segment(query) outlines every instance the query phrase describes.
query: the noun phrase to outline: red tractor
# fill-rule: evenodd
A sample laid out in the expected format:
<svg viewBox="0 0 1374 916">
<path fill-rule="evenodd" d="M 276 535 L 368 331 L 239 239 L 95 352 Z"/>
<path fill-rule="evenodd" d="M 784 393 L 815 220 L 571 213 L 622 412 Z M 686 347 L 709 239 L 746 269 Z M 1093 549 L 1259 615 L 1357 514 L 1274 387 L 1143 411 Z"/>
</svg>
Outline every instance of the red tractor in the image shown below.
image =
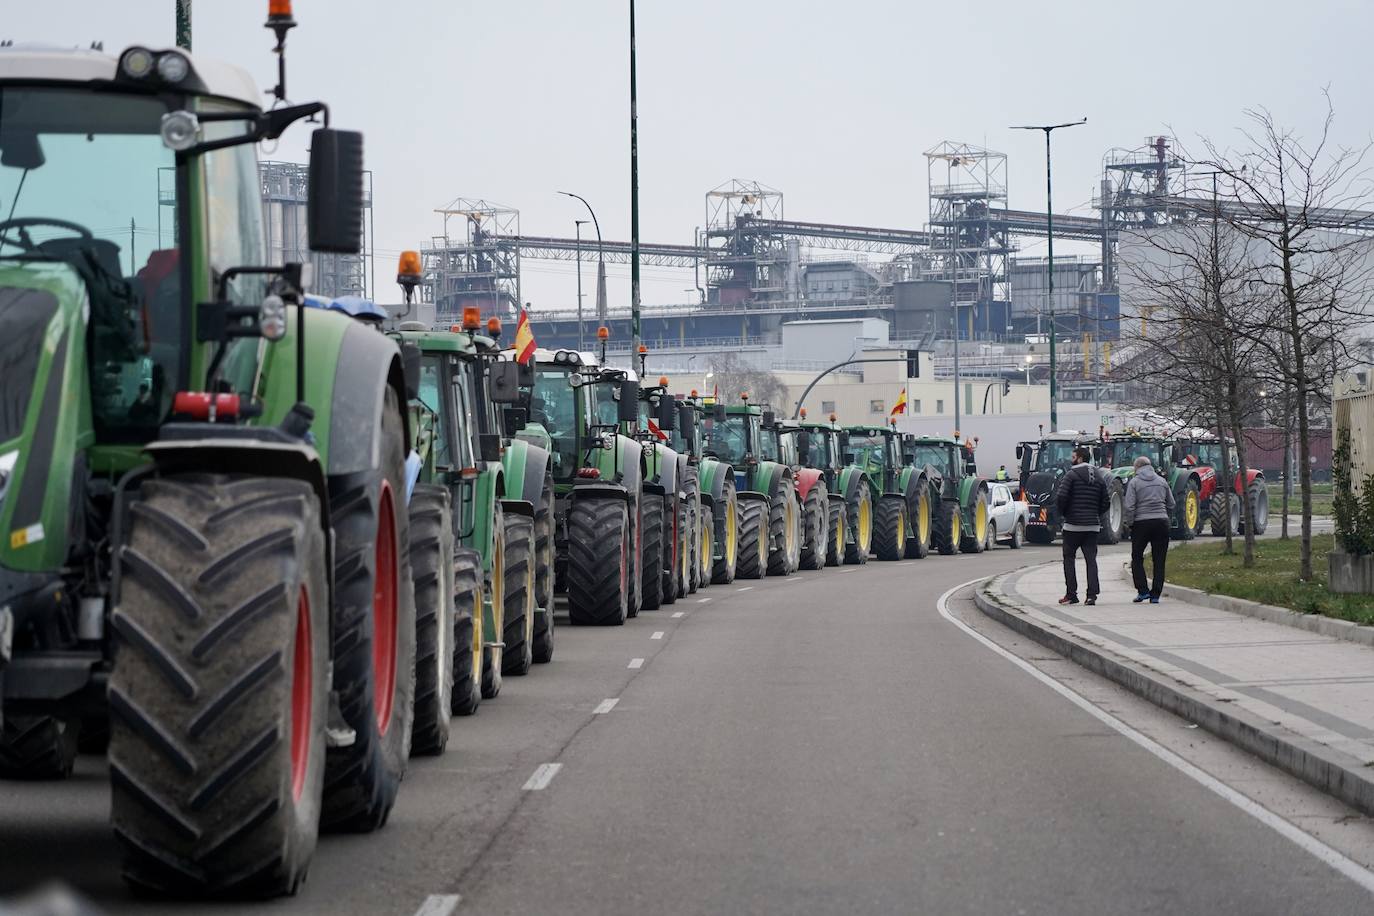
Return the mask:
<svg viewBox="0 0 1374 916">
<path fill-rule="evenodd" d="M 1225 498 L 1219 483 L 1223 465 L 1223 446 L 1229 450 L 1229 468 L 1238 469 L 1239 464 L 1233 440 L 1213 436 L 1177 440 L 1185 453 L 1184 463 L 1195 466 L 1201 480 L 1200 498 L 1209 515 L 1211 532 L 1214 536 L 1224 536 L 1229 522 L 1229 530 L 1234 534 L 1244 533 L 1244 521 L 1239 497 L 1249 497 L 1256 536 L 1265 533 L 1268 521 L 1268 495 L 1263 472 L 1252 468 L 1247 469 L 1244 481 L 1236 469 L 1233 493 L 1235 498 L 1230 499 L 1229 519 Z"/>
</svg>

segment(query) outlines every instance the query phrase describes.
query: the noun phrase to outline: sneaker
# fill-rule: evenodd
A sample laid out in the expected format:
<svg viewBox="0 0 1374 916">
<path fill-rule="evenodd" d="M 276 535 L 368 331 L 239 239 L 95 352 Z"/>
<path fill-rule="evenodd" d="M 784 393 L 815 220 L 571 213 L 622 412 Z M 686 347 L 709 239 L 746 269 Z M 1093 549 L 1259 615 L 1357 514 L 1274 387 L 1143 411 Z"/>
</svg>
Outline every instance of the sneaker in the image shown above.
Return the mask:
<svg viewBox="0 0 1374 916">
<path fill-rule="evenodd" d="M 1160 604 L 1160 598 L 1151 596 L 1149 598 L 1149 603 L 1154 604 Z"/>
<path fill-rule="evenodd" d="M 1085 600 L 1085 605 L 1090 606 L 1095 606 L 1097 602 L 1096 597 L 1090 597 Z"/>
<path fill-rule="evenodd" d="M 1060 598 L 1058 602 L 1061 605 L 1079 604 L 1078 599 L 1075 597 L 1066 595 L 1066 596 Z"/>
<path fill-rule="evenodd" d="M 1143 603 L 1151 597 L 1147 591 L 1146 593 L 1140 593 L 1133 599 L 1133 603 Z"/>
</svg>

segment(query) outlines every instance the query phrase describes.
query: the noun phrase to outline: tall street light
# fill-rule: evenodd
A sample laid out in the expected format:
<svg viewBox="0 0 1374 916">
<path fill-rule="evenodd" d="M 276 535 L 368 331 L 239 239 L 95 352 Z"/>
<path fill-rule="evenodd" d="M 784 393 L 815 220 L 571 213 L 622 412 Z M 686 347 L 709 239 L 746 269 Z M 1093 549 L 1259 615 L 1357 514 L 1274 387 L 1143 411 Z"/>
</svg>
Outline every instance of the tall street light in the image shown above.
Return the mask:
<svg viewBox="0 0 1374 916">
<path fill-rule="evenodd" d="M 1044 132 L 1046 149 L 1048 266 L 1049 340 L 1050 410 L 1051 433 L 1057 432 L 1057 374 L 1055 306 L 1054 299 L 1053 225 L 1051 153 L 1051 133 L 1057 129 L 1077 126 L 1087 123 L 1087 117 L 1078 121 L 1046 125 L 1015 125 L 1011 129 L 1039 130 Z"/>
<path fill-rule="evenodd" d="M 580 353 L 585 350 L 583 326 L 583 301 L 581 265 L 582 261 L 580 236 L 581 226 L 585 224 L 588 220 L 574 220 L 576 236 L 577 286 L 578 349 Z"/>
<path fill-rule="evenodd" d="M 565 191 L 557 191 L 558 194 L 577 199 L 584 204 L 590 214 L 597 234 L 598 256 L 597 307 L 597 316 L 600 324 L 605 324 L 607 319 L 606 312 L 606 280 L 603 242 L 596 215 L 590 204 L 580 195 Z"/>
<path fill-rule="evenodd" d="M 630 99 L 631 232 L 631 307 L 632 327 L 631 354 L 638 352 L 641 338 L 640 298 L 639 218 L 638 195 L 637 119 L 636 45 L 635 40 L 635 0 L 630 0 L 629 9 Z"/>
</svg>

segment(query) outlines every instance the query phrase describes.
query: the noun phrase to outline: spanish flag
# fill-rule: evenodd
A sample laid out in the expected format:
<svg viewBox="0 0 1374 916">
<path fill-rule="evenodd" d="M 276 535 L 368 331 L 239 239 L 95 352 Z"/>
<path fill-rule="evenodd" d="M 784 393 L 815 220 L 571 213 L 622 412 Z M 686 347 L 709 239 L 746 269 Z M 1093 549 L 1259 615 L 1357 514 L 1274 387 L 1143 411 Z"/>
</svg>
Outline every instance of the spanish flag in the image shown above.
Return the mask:
<svg viewBox="0 0 1374 916">
<path fill-rule="evenodd" d="M 530 326 L 527 312 L 522 308 L 519 314 L 516 330 L 514 347 L 516 362 L 522 365 L 528 365 L 534 356 L 536 348 L 536 342 Z"/>
<path fill-rule="evenodd" d="M 891 411 L 890 416 L 895 416 L 899 414 L 905 414 L 907 402 L 907 394 L 904 386 Z"/>
</svg>

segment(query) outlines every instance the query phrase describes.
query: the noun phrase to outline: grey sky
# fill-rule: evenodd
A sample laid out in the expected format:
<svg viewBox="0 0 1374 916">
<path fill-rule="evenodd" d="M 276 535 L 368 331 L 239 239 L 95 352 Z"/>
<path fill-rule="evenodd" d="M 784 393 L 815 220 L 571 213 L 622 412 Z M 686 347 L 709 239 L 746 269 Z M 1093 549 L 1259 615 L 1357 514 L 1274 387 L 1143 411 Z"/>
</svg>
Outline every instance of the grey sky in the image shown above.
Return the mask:
<svg viewBox="0 0 1374 916">
<path fill-rule="evenodd" d="M 1272 0 L 1133 3 L 984 0 L 980 3 L 791 0 L 639 0 L 641 222 L 643 239 L 687 243 L 704 217 L 703 193 L 730 177 L 756 179 L 784 191 L 790 218 L 919 228 L 927 216 L 925 150 L 948 138 L 1008 152 L 1011 206 L 1040 209 L 1044 200 L 1042 135 L 1008 130 L 1010 124 L 1089 117 L 1088 125 L 1055 135 L 1056 210 L 1087 213 L 1104 152 L 1172 127 L 1184 140 L 1203 134 L 1230 140 L 1246 106 L 1267 105 L 1285 123 L 1310 136 L 1320 122 L 1322 86 L 1330 85 L 1338 113 L 1338 140 L 1355 145 L 1369 140 L 1374 4 L 1360 0 Z M 441 232 L 434 210 L 456 196 L 480 197 L 518 208 L 525 233 L 570 236 L 581 206 L 553 192 L 566 187 L 592 200 L 607 238 L 629 238 L 627 0 L 388 0 L 296 0 L 298 27 L 288 39 L 289 85 L 293 99 L 330 102 L 337 125 L 366 131 L 368 166 L 375 172 L 378 299 L 390 300 L 395 253 Z M 8 0 L 0 38 L 79 43 L 101 38 L 112 52 L 134 43 L 172 45 L 174 0 Z M 270 87 L 275 77 L 263 0 L 195 0 L 195 52 L 236 61 Z M 573 264 L 526 261 L 523 293 L 539 308 L 573 305 Z M 646 270 L 644 302 L 686 302 L 691 272 Z M 303 161 L 306 130 L 295 129 L 272 156 Z M 611 303 L 628 301 L 628 267 L 611 270 Z M 1025 242 L 1023 254 L 1043 254 L 1043 243 Z"/>
</svg>

